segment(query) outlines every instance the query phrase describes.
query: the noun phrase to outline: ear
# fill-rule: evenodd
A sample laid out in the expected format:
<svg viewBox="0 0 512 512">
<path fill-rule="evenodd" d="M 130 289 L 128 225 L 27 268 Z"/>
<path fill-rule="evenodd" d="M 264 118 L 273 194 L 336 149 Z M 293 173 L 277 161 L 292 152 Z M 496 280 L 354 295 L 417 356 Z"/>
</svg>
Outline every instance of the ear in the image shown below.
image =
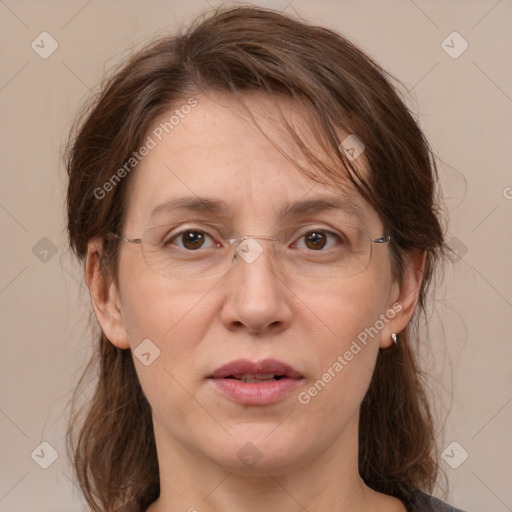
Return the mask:
<svg viewBox="0 0 512 512">
<path fill-rule="evenodd" d="M 426 256 L 426 251 L 417 251 L 410 254 L 406 257 L 404 271 L 402 280 L 393 284 L 387 311 L 386 316 L 391 319 L 386 323 L 381 335 L 380 344 L 380 348 L 386 348 L 393 344 L 391 336 L 393 333 L 397 335 L 406 327 L 413 315 L 418 302 L 419 293 L 423 279 Z M 395 314 L 391 317 L 392 311 Z"/>
<path fill-rule="evenodd" d="M 100 238 L 89 241 L 85 267 L 85 280 L 91 296 L 91 299 L 95 314 L 103 332 L 112 344 L 121 349 L 126 349 L 130 347 L 128 334 L 125 328 L 120 306 L 119 294 L 114 282 L 114 280 L 105 275 L 100 266 L 100 259 L 103 249 L 103 242 Z"/>
</svg>

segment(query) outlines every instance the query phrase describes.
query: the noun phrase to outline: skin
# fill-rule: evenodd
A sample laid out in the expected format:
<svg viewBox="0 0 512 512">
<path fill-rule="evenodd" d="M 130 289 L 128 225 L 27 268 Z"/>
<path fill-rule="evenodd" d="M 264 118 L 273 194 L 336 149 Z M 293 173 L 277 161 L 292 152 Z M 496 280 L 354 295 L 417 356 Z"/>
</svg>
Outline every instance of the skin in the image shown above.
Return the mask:
<svg viewBox="0 0 512 512">
<path fill-rule="evenodd" d="M 369 489 L 359 476 L 357 462 L 359 408 L 371 379 L 379 348 L 391 346 L 391 333 L 399 333 L 408 323 L 414 311 L 422 276 L 423 254 L 411 259 L 401 283 L 393 281 L 387 244 L 374 245 L 371 263 L 365 271 L 348 279 L 313 282 L 277 275 L 269 245 L 263 242 L 264 254 L 253 263 L 237 265 L 222 278 L 186 283 L 163 277 L 147 268 L 139 245 L 121 243 L 119 263 L 119 287 L 100 273 L 98 262 L 102 240 L 90 241 L 85 275 L 98 321 L 110 342 L 122 349 L 134 349 L 147 337 L 162 351 L 150 366 L 145 366 L 134 356 L 136 371 L 152 409 L 161 481 L 161 497 L 147 509 L 151 512 L 263 510 L 300 511 L 406 511 L 401 501 Z M 191 194 L 225 200 L 234 210 L 222 220 L 241 234 L 271 235 L 282 224 L 276 204 L 321 196 L 335 197 L 338 191 L 331 185 L 316 183 L 299 172 L 260 132 L 236 102 L 224 92 L 198 97 L 198 105 L 146 156 L 132 176 L 123 236 L 138 238 L 149 224 L 149 210 L 169 198 Z M 260 406 L 240 405 L 223 396 L 205 379 L 215 368 L 240 357 L 252 360 L 275 358 L 291 365 L 306 378 L 297 391 L 275 404 Z M 319 379 L 365 328 L 373 325 L 394 303 L 402 307 L 375 337 L 305 406 L 296 397 Z M 273 116 L 273 105 L 267 97 L 254 93 L 245 97 L 261 126 L 281 147 L 294 150 Z M 346 185 L 346 191 L 363 207 L 363 221 L 372 238 L 383 236 L 383 226 L 374 209 Z M 314 125 L 308 113 L 282 97 L 280 106 L 306 137 Z M 248 442 L 254 445 L 262 457 L 253 467 L 246 467 L 236 455 Z M 329 227 L 329 211 L 306 218 L 325 228 Z"/>
</svg>

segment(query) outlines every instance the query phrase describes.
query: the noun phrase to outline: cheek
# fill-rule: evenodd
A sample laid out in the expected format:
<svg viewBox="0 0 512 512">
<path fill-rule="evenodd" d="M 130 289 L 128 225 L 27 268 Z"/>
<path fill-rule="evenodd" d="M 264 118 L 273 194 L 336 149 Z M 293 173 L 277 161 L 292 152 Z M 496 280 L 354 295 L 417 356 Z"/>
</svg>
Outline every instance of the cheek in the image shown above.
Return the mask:
<svg viewBox="0 0 512 512">
<path fill-rule="evenodd" d="M 192 286 L 177 290 L 173 282 L 148 271 L 135 276 L 129 282 L 125 282 L 122 300 L 124 317 L 129 335 L 136 371 L 143 391 L 152 409 L 173 432 L 175 436 L 182 438 L 186 435 L 185 422 L 175 422 L 176 415 L 184 419 L 190 416 L 191 397 L 195 392 L 194 386 L 200 377 L 200 370 L 198 366 L 201 344 L 213 319 L 210 315 L 213 310 L 205 290 L 201 293 Z"/>
<path fill-rule="evenodd" d="M 205 316 L 208 290 L 203 284 L 192 282 L 185 284 L 156 274 L 149 269 L 142 258 L 137 258 L 133 255 L 128 255 L 120 263 L 120 277 L 121 287 L 120 292 L 123 320 L 131 342 L 132 350 L 144 339 L 149 338 L 162 350 L 169 346 L 178 349 L 189 349 L 200 339 L 205 322 L 198 321 L 197 317 Z M 182 332 L 187 325 L 186 335 Z"/>
<path fill-rule="evenodd" d="M 369 274 L 355 277 L 331 287 L 326 287 L 317 293 L 309 293 L 305 302 L 310 310 L 318 312 L 316 340 L 313 359 L 315 370 L 308 376 L 308 386 L 302 395 L 298 397 L 300 403 L 318 411 L 328 422 L 355 410 L 359 406 L 370 383 L 379 347 L 380 333 L 382 326 L 381 316 L 385 311 L 387 291 L 382 282 L 376 281 L 375 276 Z"/>
<path fill-rule="evenodd" d="M 120 266 L 121 298 L 123 320 L 128 334 L 136 368 L 142 386 L 151 402 L 151 396 L 158 397 L 164 389 L 169 396 L 181 396 L 179 383 L 185 384 L 194 374 L 198 359 L 197 351 L 213 319 L 214 312 L 207 289 L 200 283 L 184 285 L 160 276 L 148 269 L 144 261 L 131 261 L 127 258 Z"/>
<path fill-rule="evenodd" d="M 357 338 L 359 334 L 375 324 L 381 314 L 385 312 L 385 308 L 387 303 L 389 283 L 385 283 L 376 279 L 370 274 L 361 274 L 350 279 L 318 287 L 315 291 L 314 287 L 297 295 L 307 309 L 313 314 L 308 321 L 312 322 L 316 321 L 319 330 L 318 335 L 326 342 L 321 344 L 330 345 L 334 349 L 348 349 L 351 341 Z"/>
</svg>

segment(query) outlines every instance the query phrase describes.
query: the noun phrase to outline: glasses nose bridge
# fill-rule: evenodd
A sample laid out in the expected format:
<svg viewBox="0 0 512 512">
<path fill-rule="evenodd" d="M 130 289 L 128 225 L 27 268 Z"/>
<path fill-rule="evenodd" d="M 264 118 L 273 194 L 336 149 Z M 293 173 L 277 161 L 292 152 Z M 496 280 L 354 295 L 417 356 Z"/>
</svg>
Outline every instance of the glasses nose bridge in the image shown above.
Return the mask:
<svg viewBox="0 0 512 512">
<path fill-rule="evenodd" d="M 239 239 L 238 238 L 238 242 L 241 243 L 246 240 L 250 239 L 259 240 L 280 241 L 282 241 L 276 237 L 271 236 L 267 235 L 246 235 Z"/>
<path fill-rule="evenodd" d="M 238 258 L 242 259 L 247 263 L 253 263 L 264 251 L 263 247 L 257 241 L 263 241 L 272 242 L 272 246 L 276 255 L 279 253 L 279 249 L 282 242 L 279 238 L 266 235 L 246 235 L 238 239 L 234 239 L 230 240 L 233 248 L 233 253 L 232 261 Z"/>
</svg>

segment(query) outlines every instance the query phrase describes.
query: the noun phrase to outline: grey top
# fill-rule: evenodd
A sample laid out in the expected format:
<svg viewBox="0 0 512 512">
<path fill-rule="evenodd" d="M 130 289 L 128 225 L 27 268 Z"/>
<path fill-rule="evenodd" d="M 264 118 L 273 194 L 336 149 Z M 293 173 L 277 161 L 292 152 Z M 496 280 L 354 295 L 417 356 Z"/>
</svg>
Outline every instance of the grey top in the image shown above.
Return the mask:
<svg viewBox="0 0 512 512">
<path fill-rule="evenodd" d="M 426 494 L 420 491 L 416 491 L 413 495 L 411 502 L 405 502 L 406 507 L 408 512 L 465 512 L 460 509 L 455 508 L 437 498 Z"/>
</svg>

